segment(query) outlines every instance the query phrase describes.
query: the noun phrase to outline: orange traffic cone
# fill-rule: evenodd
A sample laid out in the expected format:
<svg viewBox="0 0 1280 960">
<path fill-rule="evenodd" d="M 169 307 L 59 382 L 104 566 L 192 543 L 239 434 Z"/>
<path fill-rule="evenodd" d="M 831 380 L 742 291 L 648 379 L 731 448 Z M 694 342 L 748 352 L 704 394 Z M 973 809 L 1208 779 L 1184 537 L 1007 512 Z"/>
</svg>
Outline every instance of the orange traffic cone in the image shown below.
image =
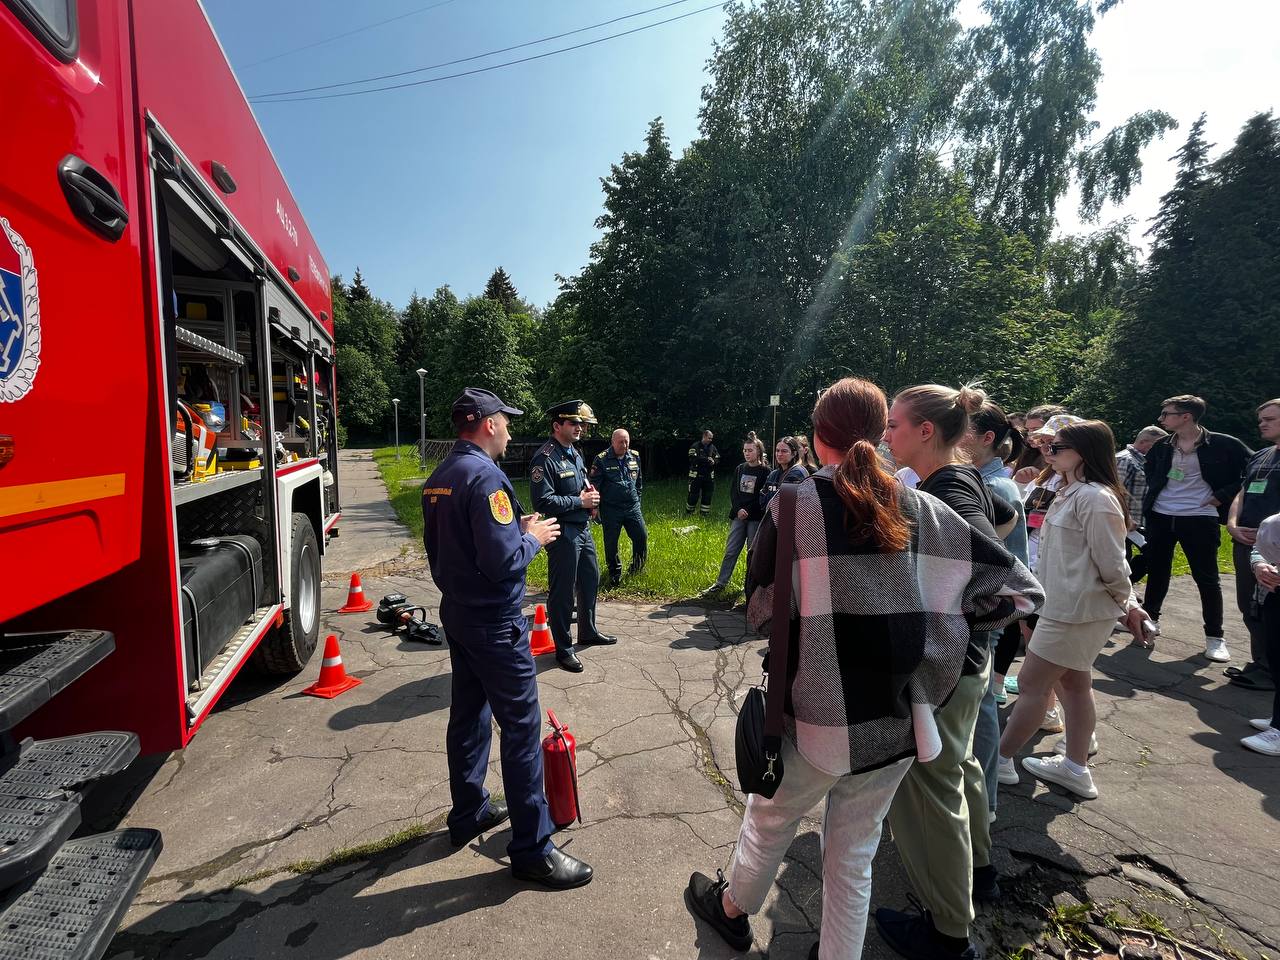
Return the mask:
<svg viewBox="0 0 1280 960">
<path fill-rule="evenodd" d="M 347 675 L 343 664 L 339 644 L 335 634 L 327 637 L 322 665 L 318 681 L 301 692 L 305 694 L 330 699 L 362 683 L 361 679 Z"/>
<path fill-rule="evenodd" d="M 375 604 L 364 595 L 359 573 L 353 573 L 351 579 L 348 598 L 346 604 L 338 610 L 340 614 L 368 612 Z"/>
<path fill-rule="evenodd" d="M 544 604 L 538 604 L 535 610 L 534 627 L 530 634 L 531 654 L 537 656 L 555 651 L 555 646 L 547 622 L 546 610 Z"/>
</svg>

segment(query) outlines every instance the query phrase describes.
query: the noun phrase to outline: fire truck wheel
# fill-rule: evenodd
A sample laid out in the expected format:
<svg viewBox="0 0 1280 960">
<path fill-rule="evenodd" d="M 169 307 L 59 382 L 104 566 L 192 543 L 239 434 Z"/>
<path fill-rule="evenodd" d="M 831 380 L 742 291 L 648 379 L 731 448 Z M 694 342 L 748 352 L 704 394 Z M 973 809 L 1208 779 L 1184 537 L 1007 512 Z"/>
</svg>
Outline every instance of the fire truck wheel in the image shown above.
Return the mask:
<svg viewBox="0 0 1280 960">
<path fill-rule="evenodd" d="M 286 611 L 284 625 L 264 638 L 257 651 L 258 665 L 267 672 L 274 674 L 296 674 L 306 665 L 316 649 L 320 623 L 320 594 L 321 566 L 319 549 L 313 526 L 305 514 L 293 513 L 290 558 L 290 610 Z"/>
</svg>

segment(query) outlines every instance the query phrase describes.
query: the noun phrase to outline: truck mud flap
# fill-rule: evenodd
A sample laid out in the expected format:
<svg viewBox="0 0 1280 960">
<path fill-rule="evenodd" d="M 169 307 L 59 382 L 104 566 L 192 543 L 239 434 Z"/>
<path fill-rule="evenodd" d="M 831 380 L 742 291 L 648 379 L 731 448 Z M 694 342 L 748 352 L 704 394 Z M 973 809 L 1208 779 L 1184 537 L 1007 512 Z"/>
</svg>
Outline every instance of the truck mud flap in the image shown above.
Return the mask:
<svg viewBox="0 0 1280 960">
<path fill-rule="evenodd" d="M 96 960 L 105 953 L 114 934 L 163 846 L 158 830 L 133 828 L 72 840 L 61 847 L 43 874 L 8 895 L 0 907 L 0 960 L 28 960 L 36 956 L 46 960 Z"/>
</svg>

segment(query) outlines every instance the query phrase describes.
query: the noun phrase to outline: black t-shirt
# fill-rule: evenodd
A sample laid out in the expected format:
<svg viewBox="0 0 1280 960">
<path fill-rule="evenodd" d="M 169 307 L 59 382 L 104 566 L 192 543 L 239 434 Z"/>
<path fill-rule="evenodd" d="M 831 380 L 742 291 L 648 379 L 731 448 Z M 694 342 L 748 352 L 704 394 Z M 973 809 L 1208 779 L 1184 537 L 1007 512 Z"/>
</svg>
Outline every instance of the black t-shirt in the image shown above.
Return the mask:
<svg viewBox="0 0 1280 960">
<path fill-rule="evenodd" d="M 746 509 L 749 521 L 757 521 L 761 519 L 760 494 L 769 475 L 770 468 L 762 463 L 752 467 L 744 462 L 736 468 L 731 489 L 731 503 L 729 513 L 729 519 L 736 519 L 739 510 Z"/>
<path fill-rule="evenodd" d="M 917 488 L 937 497 L 949 506 L 972 526 L 993 539 L 999 540 L 994 527 L 1012 520 L 1016 515 L 1012 507 L 1002 498 L 996 503 L 977 470 L 969 465 L 951 464 L 940 468 L 918 484 Z"/>
<path fill-rule="evenodd" d="M 1271 446 L 1251 456 L 1244 472 L 1241 504 L 1237 522 L 1239 526 L 1255 528 L 1267 517 L 1280 512 L 1280 448 Z"/>
</svg>

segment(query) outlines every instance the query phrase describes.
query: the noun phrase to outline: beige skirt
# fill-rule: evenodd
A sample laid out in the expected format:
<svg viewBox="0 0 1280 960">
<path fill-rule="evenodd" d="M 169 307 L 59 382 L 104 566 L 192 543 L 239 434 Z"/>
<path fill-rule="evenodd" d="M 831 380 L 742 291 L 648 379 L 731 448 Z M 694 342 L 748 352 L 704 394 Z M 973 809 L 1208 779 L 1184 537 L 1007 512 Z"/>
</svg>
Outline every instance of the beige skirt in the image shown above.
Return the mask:
<svg viewBox="0 0 1280 960">
<path fill-rule="evenodd" d="M 1068 623 L 1039 617 L 1027 649 L 1044 659 L 1059 666 L 1074 670 L 1090 671 L 1096 658 L 1110 638 L 1117 621 L 1114 617 L 1108 620 L 1080 623 Z"/>
</svg>

